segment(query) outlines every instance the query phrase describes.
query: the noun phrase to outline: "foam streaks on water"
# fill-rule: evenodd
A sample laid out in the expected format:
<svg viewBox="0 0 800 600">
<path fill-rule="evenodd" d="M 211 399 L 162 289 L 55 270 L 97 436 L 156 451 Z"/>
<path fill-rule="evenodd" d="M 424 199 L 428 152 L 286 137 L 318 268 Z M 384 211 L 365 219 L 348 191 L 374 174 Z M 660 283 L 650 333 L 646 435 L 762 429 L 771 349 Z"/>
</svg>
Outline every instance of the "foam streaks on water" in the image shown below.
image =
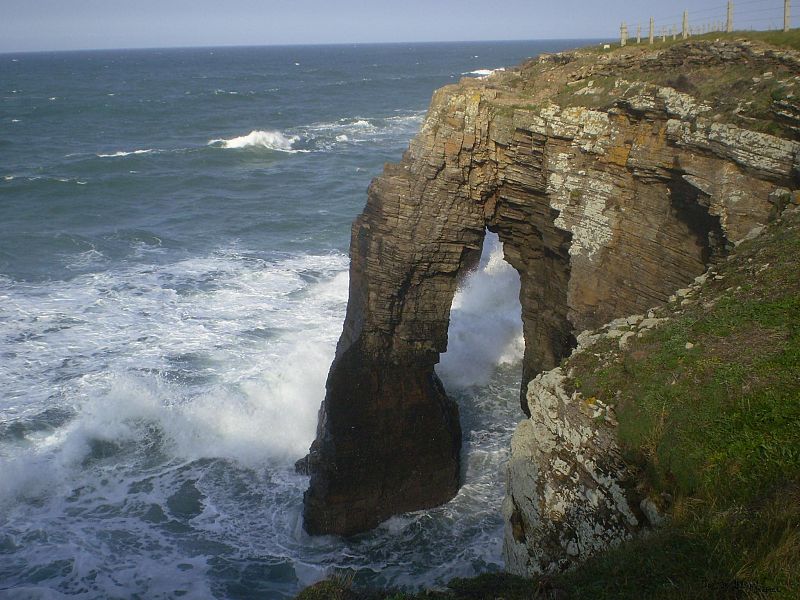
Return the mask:
<svg viewBox="0 0 800 600">
<path fill-rule="evenodd" d="M 350 539 L 308 537 L 299 519 L 307 478 L 294 473 L 293 462 L 307 452 L 344 315 L 348 282 L 346 254 L 352 220 L 363 207 L 369 183 L 387 161 L 397 161 L 421 125 L 433 89 L 486 64 L 511 64 L 553 44 L 516 43 L 151 50 L 22 55 L 0 63 L 0 77 L 8 91 L 0 99 L 9 127 L 0 140 L 0 497 L 0 597 L 45 598 L 292 598 L 299 588 L 339 569 L 355 571 L 356 583 L 418 587 L 499 568 L 504 464 L 511 429 L 518 418 L 519 337 L 514 320 L 516 284 L 491 242 L 477 273 L 464 283 L 454 305 L 450 347 L 438 370 L 460 405 L 464 435 L 464 485 L 455 500 L 436 509 L 394 517 L 370 533 Z M 476 377 L 463 379 L 464 363 Z"/>
</svg>

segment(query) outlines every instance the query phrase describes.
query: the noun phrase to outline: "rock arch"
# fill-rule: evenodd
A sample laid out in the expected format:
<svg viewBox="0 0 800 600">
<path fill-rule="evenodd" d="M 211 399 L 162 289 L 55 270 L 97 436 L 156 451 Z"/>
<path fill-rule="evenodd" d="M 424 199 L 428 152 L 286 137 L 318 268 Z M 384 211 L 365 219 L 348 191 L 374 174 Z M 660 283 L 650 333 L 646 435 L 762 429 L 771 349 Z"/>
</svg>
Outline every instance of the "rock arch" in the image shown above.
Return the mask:
<svg viewBox="0 0 800 600">
<path fill-rule="evenodd" d="M 607 112 L 550 105 L 537 109 L 510 108 L 497 99 L 498 91 L 473 81 L 437 91 L 425 124 L 399 164 L 389 166 L 370 186 L 366 208 L 353 224 L 351 240 L 350 294 L 346 318 L 320 411 L 316 438 L 303 465 L 312 475 L 304 500 L 304 524 L 309 533 L 353 534 L 371 528 L 393 514 L 442 504 L 458 491 L 461 435 L 457 406 L 448 397 L 433 369 L 446 346 L 449 312 L 459 278 L 478 259 L 485 228 L 497 233 L 504 245 L 505 259 L 520 273 L 524 337 L 523 386 L 539 371 L 551 368 L 572 349 L 578 332 L 658 304 L 704 270 L 710 255 L 724 251 L 728 239 L 739 239 L 770 212 L 768 197 L 776 182 L 792 178 L 793 158 L 773 160 L 773 169 L 755 173 L 753 148 L 773 156 L 776 138 L 748 132 L 737 142 L 736 132 L 725 130 L 731 144 L 740 143 L 743 148 L 717 152 L 684 123 L 698 120 L 687 98 L 681 98 L 682 118 L 676 119 L 669 104 L 677 92 L 659 90 Z M 735 210 L 725 203 L 735 190 Z"/>
</svg>

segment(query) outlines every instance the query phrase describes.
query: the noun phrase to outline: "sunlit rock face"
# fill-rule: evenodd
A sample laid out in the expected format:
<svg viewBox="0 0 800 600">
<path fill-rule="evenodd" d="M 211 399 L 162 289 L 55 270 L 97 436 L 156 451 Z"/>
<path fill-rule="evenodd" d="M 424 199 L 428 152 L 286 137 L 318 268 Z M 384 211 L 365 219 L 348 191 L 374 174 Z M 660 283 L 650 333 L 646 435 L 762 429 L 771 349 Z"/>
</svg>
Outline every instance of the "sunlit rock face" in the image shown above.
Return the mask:
<svg viewBox="0 0 800 600">
<path fill-rule="evenodd" d="M 507 261 L 518 271 L 525 346 L 521 403 L 526 415 L 531 412 L 524 390 L 536 374 L 553 367 L 574 348 L 576 333 L 659 304 L 705 269 L 706 264 L 767 219 L 772 207 L 768 196 L 778 187 L 797 189 L 800 143 L 724 123 L 707 105 L 669 87 L 618 80 L 620 96 L 604 108 L 563 107 L 546 98 L 525 96 L 518 84 L 525 68 L 443 88 L 435 93 L 427 119 L 399 164 L 391 165 L 371 184 L 365 209 L 352 226 L 349 306 L 319 417 L 317 437 L 304 464 L 312 474 L 304 511 L 305 528 L 311 533 L 352 534 L 369 529 L 395 513 L 435 506 L 452 498 L 458 489 L 461 435 L 456 405 L 449 399 L 433 368 L 447 347 L 448 318 L 457 284 L 477 262 L 486 227 L 500 236 Z M 630 69 L 630 62 L 586 58 L 574 53 L 542 57 L 534 66 L 543 88 L 555 88 L 600 73 L 606 78 Z M 711 44 L 694 48 L 691 60 L 701 62 L 704 54 L 721 64 L 753 59 L 753 52 Z M 690 59 L 673 49 L 648 57 L 650 70 Z M 797 60 L 792 54 L 774 60 Z"/>
</svg>

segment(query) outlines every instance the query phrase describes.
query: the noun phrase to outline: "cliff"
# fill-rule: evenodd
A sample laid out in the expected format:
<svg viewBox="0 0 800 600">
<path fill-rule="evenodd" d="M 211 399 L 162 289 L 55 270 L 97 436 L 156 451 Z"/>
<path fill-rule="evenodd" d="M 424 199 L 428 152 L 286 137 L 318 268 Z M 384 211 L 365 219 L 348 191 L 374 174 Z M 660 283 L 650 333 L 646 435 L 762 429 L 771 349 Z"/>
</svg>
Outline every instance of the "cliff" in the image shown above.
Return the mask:
<svg viewBox="0 0 800 600">
<path fill-rule="evenodd" d="M 532 417 L 520 423 L 514 435 L 504 513 L 506 517 L 505 553 L 507 570 L 527 576 L 550 575 L 581 565 L 558 576 L 558 584 L 573 597 L 646 598 L 796 598 L 800 590 L 800 366 L 800 206 L 779 207 L 764 233 L 738 245 L 735 252 L 647 314 L 621 318 L 579 336 L 579 347 L 558 367 L 535 377 L 526 394 Z M 643 528 L 649 535 L 633 536 Z"/>
<path fill-rule="evenodd" d="M 632 48 L 611 53 L 589 50 L 545 56 L 482 80 L 466 80 L 435 93 L 426 122 L 398 165 L 389 165 L 370 187 L 366 207 L 352 227 L 350 294 L 345 322 L 320 412 L 317 437 L 303 466 L 312 474 L 303 514 L 308 532 L 351 534 L 370 528 L 392 514 L 447 502 L 458 490 L 460 439 L 458 411 L 434 373 L 434 366 L 446 348 L 449 310 L 458 281 L 476 262 L 486 228 L 499 234 L 507 261 L 519 272 L 525 345 L 521 407 L 532 418 L 515 437 L 514 455 L 540 470 L 561 469 L 564 480 L 578 478 L 573 497 L 561 496 L 548 518 L 557 525 L 550 549 L 528 545 L 542 500 L 559 479 L 527 486 L 535 495 L 509 493 L 507 553 L 512 570 L 527 573 L 560 568 L 632 533 L 642 524 L 642 509 L 617 482 L 625 478 L 612 435 L 589 428 L 567 441 L 557 423 L 567 403 L 554 374 L 538 378 L 533 402 L 527 385 L 538 373 L 555 367 L 575 348 L 579 332 L 661 305 L 768 220 L 800 186 L 800 108 L 792 92 L 800 82 L 800 55 L 745 40 L 679 44 L 655 50 Z M 545 438 L 565 466 L 537 456 L 532 446 Z M 603 457 L 573 471 L 574 458 L 587 446 Z M 571 537 L 562 534 L 578 522 L 598 530 Z M 531 476 L 512 459 L 512 482 Z M 605 416 L 600 404 L 588 413 L 590 420 Z"/>
</svg>

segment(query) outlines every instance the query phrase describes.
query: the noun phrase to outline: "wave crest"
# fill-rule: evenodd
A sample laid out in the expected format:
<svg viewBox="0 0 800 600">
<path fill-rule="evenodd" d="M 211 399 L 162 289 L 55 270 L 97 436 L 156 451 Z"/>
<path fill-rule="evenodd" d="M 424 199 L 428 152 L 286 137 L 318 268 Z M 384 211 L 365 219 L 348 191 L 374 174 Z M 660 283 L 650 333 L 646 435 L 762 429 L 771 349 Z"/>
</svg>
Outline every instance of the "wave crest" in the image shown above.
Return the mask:
<svg viewBox="0 0 800 600">
<path fill-rule="evenodd" d="M 141 150 L 125 151 L 120 151 L 113 153 L 100 153 L 96 154 L 97 157 L 104 158 L 127 157 L 125 156 L 147 154 L 157 152 L 153 149 L 139 149 Z"/>
<path fill-rule="evenodd" d="M 293 144 L 300 139 L 296 136 L 287 136 L 278 131 L 253 130 L 249 134 L 229 139 L 214 139 L 209 141 L 208 145 L 214 146 L 227 149 L 258 148 L 258 147 L 283 152 L 299 152 L 293 148 Z"/>
</svg>

